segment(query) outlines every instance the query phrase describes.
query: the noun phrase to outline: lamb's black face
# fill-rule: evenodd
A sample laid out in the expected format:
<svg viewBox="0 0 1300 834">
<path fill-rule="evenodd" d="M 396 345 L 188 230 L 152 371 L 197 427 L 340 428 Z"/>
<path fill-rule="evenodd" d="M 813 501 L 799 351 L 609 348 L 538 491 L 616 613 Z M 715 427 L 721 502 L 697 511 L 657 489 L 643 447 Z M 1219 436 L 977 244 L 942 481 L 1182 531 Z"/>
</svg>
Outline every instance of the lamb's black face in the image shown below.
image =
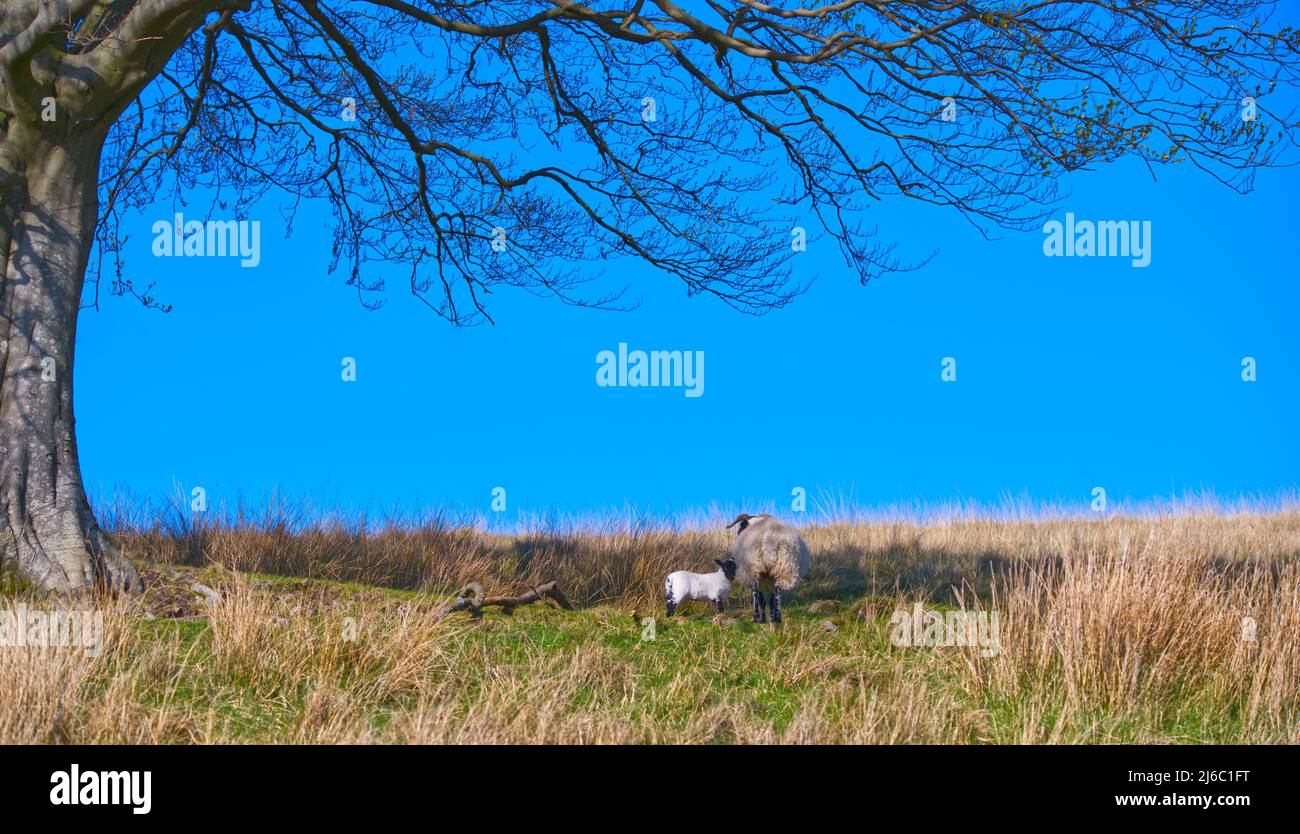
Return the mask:
<svg viewBox="0 0 1300 834">
<path fill-rule="evenodd" d="M 734 581 L 737 569 L 737 564 L 734 559 L 730 558 L 724 560 L 714 560 L 719 565 L 728 581 Z"/>
</svg>

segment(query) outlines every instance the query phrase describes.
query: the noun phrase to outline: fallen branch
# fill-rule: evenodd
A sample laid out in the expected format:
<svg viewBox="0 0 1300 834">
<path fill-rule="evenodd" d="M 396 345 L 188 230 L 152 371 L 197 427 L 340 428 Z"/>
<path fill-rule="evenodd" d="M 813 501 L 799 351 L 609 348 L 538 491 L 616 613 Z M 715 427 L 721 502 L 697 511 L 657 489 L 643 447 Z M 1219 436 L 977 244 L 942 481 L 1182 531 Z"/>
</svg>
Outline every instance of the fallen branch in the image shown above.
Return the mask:
<svg viewBox="0 0 1300 834">
<path fill-rule="evenodd" d="M 530 590 L 515 597 L 484 597 L 482 586 L 477 583 L 471 583 L 457 592 L 455 601 L 444 607 L 436 616 L 439 620 L 451 613 L 468 610 L 474 620 L 483 616 L 482 609 L 489 606 L 498 607 L 508 616 L 513 614 L 515 608 L 533 603 L 543 599 L 549 599 L 565 610 L 573 610 L 573 607 L 554 580 L 534 587 Z"/>
</svg>

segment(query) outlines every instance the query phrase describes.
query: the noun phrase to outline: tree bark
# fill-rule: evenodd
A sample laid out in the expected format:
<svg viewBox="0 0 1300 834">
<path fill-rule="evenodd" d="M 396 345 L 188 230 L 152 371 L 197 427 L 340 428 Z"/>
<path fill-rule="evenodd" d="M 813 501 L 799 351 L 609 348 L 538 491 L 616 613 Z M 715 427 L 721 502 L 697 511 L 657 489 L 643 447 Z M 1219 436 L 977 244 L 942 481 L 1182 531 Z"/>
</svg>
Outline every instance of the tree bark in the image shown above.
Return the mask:
<svg viewBox="0 0 1300 834">
<path fill-rule="evenodd" d="M 9 119 L 0 147 L 0 401 L 0 569 L 13 571 L 38 588 L 76 595 L 97 589 L 137 592 L 143 588 L 136 570 L 100 529 L 86 496 L 78 459 L 73 402 L 73 363 L 77 317 L 98 212 L 97 179 L 105 131 L 54 138 L 18 119 Z"/>
</svg>

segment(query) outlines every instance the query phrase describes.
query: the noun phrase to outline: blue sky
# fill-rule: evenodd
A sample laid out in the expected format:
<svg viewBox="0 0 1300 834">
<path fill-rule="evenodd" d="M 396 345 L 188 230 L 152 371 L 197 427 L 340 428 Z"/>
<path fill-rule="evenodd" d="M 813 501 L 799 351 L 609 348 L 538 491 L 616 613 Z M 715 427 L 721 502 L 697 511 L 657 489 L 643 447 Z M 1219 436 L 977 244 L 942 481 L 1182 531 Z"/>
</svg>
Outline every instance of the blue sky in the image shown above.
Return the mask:
<svg viewBox="0 0 1300 834">
<path fill-rule="evenodd" d="M 82 463 L 91 493 L 156 495 L 202 485 L 212 503 L 279 492 L 325 507 L 488 510 L 493 487 L 505 487 L 509 514 L 637 506 L 656 513 L 708 506 L 789 506 L 791 489 L 848 496 L 867 506 L 964 501 L 996 503 L 1008 496 L 1086 506 L 1096 485 L 1121 502 L 1210 490 L 1222 496 L 1279 494 L 1294 490 L 1300 470 L 1300 344 L 1295 325 L 1300 303 L 1294 227 L 1300 170 L 1262 171 L 1253 194 L 1240 196 L 1190 168 L 1164 168 L 1155 182 L 1144 167 L 1124 162 L 1070 177 L 1055 217 L 1151 220 L 1153 263 L 1137 270 L 1124 259 L 1044 258 L 1041 232 L 1005 232 L 987 242 L 954 213 L 892 201 L 872 210 L 905 257 L 939 253 L 926 268 L 859 286 L 830 242 L 815 241 L 796 261 L 797 275 L 819 274 L 809 293 L 763 318 L 741 315 L 707 298 L 688 299 L 675 280 L 633 263 L 608 266 L 611 279 L 629 281 L 641 308 L 627 314 L 575 308 L 517 293 L 493 297 L 494 326 L 453 329 L 404 292 L 396 275 L 380 312 L 363 310 L 341 275 L 329 275 L 323 207 L 302 217 L 287 240 L 271 203 L 262 213 L 262 261 L 255 270 L 223 258 L 162 259 L 151 255 L 151 223 L 172 216 L 170 204 L 133 221 L 125 258 L 138 286 L 153 280 L 169 315 L 115 297 L 81 317 L 75 382 Z M 705 352 L 705 395 L 689 399 L 680 388 L 598 388 L 596 355 L 623 342 L 633 348 Z M 1257 382 L 1241 381 L 1245 356 L 1257 359 Z M 359 379 L 343 382 L 342 358 L 355 357 Z M 957 381 L 940 379 L 944 356 L 957 360 Z"/>
</svg>

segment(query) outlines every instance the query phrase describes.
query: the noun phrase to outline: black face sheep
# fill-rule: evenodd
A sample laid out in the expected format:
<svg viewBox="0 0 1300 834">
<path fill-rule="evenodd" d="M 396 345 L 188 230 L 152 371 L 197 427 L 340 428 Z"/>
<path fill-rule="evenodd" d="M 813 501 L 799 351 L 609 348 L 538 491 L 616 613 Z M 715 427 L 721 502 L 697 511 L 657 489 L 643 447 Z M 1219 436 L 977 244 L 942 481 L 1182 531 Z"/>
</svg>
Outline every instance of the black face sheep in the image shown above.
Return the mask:
<svg viewBox="0 0 1300 834">
<path fill-rule="evenodd" d="M 699 574 L 686 571 L 675 571 L 664 579 L 667 616 L 672 617 L 677 607 L 684 599 L 715 601 L 718 613 L 724 610 L 737 569 L 737 564 L 731 557 L 724 560 L 714 560 L 719 567 L 717 571 L 707 574 Z"/>
<path fill-rule="evenodd" d="M 727 527 L 740 526 L 730 554 L 737 564 L 737 581 L 752 586 L 754 607 L 753 620 L 757 623 L 767 623 L 769 605 L 773 624 L 782 623 L 780 600 L 781 591 L 791 591 L 807 574 L 810 567 L 810 554 L 806 544 L 793 528 L 766 514 L 751 516 L 742 512 Z"/>
</svg>

